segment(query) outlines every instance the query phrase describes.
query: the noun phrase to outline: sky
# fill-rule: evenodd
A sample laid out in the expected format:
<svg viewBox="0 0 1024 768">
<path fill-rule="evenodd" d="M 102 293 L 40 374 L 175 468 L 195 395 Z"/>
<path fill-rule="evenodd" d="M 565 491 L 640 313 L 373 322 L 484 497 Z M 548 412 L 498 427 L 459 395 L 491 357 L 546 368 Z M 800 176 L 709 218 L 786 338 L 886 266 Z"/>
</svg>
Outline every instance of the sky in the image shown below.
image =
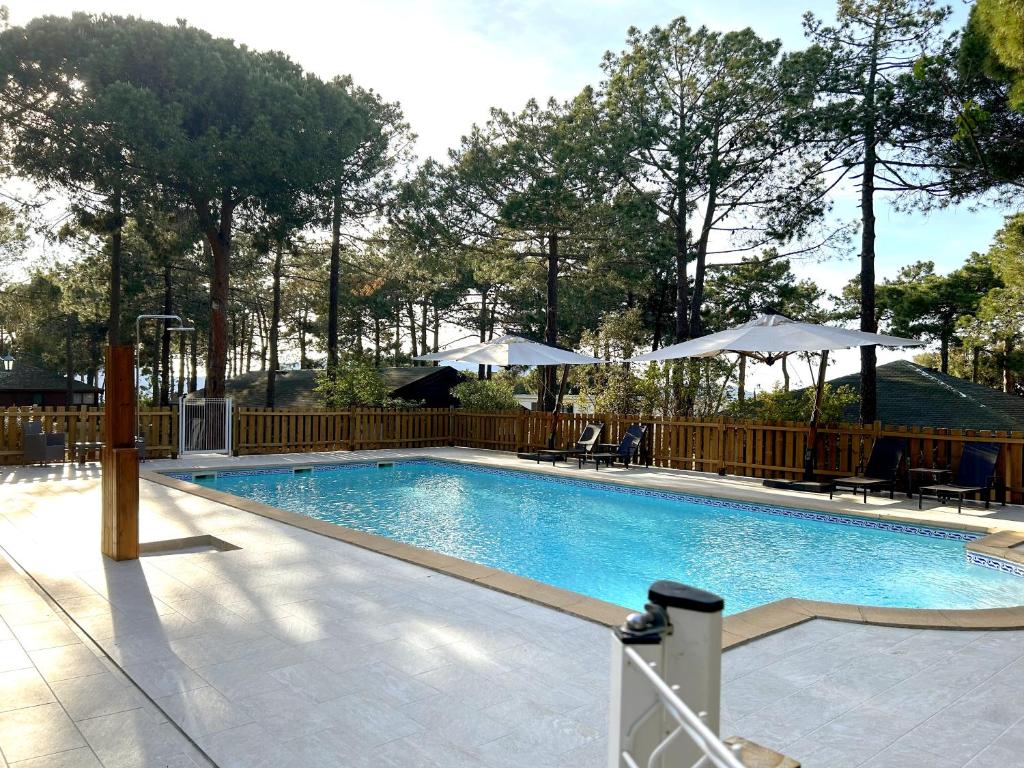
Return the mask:
<svg viewBox="0 0 1024 768">
<path fill-rule="evenodd" d="M 629 26 L 645 29 L 683 14 L 692 26 L 703 25 L 722 31 L 749 26 L 763 37 L 780 38 L 785 50 L 804 46 L 801 18 L 806 10 L 828 19 L 835 3 L 818 0 L 681 0 L 673 3 L 662 0 L 350 0 L 334 3 L 311 0 L 280 2 L 97 0 L 1 0 L 10 8 L 11 24 L 23 24 L 34 16 L 78 11 L 134 15 L 172 23 L 179 17 L 218 36 L 228 37 L 256 49 L 278 49 L 323 78 L 350 73 L 358 84 L 374 89 L 389 101 L 399 101 L 418 138 L 417 154 L 442 158 L 474 122 L 486 121 L 491 106 L 514 110 L 530 99 L 569 98 L 586 85 L 599 83 L 601 57 L 606 50 L 621 50 Z M 877 272 L 879 279 L 894 276 L 901 266 L 920 260 L 933 260 L 940 272 L 957 268 L 973 250 L 985 250 L 1007 211 L 955 208 L 928 213 L 899 213 L 883 201 L 877 213 Z M 855 253 L 845 258 L 794 263 L 794 271 L 835 293 L 859 271 Z M 856 196 L 849 190 L 835 198 L 834 216 L 845 221 L 858 216 Z M 859 369 L 859 354 L 840 352 L 828 375 L 843 375 Z M 769 387 L 779 373 L 760 365 L 751 367 L 750 380 L 761 387 Z M 961 0 L 953 0 L 953 26 L 963 26 L 969 6 Z M 904 355 L 879 350 L 880 362 Z"/>
</svg>

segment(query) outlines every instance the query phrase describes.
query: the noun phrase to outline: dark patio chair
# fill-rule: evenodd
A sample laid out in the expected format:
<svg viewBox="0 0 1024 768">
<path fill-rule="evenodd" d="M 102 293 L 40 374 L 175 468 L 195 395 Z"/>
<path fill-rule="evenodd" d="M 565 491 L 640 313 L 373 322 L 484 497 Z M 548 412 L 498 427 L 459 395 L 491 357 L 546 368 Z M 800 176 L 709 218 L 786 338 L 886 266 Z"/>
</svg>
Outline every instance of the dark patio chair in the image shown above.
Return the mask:
<svg viewBox="0 0 1024 768">
<path fill-rule="evenodd" d="M 521 455 L 520 457 L 533 459 L 539 464 L 540 460 L 555 462 L 591 453 L 598 442 L 604 427 L 603 422 L 593 422 L 586 425 L 577 441 L 563 449 L 543 449 L 530 453 Z"/>
<path fill-rule="evenodd" d="M 867 464 L 862 474 L 833 480 L 830 490 L 830 500 L 835 492 L 844 489 L 850 490 L 854 493 L 863 492 L 864 504 L 869 491 L 879 491 L 888 488 L 891 500 L 893 498 L 897 474 L 907 450 L 907 445 L 904 439 L 892 437 L 880 437 L 873 443 Z"/>
<path fill-rule="evenodd" d="M 62 432 L 56 432 L 44 433 L 40 421 L 29 421 L 22 424 L 23 445 L 22 449 L 25 463 L 30 464 L 38 463 L 42 465 L 52 462 L 58 462 L 63 463 L 66 450 L 66 434 Z"/>
<path fill-rule="evenodd" d="M 611 467 L 617 460 L 621 461 L 625 469 L 635 462 L 643 442 L 647 427 L 640 424 L 633 424 L 627 430 L 622 439 L 614 451 L 596 451 L 586 455 L 578 456 L 578 467 L 582 468 L 585 463 L 591 461 L 595 462 L 595 469 L 599 469 L 602 462 Z"/>
<path fill-rule="evenodd" d="M 940 483 L 918 488 L 919 509 L 922 508 L 924 492 L 934 493 L 938 500 L 955 497 L 958 501 L 958 513 L 962 513 L 962 503 L 965 496 L 972 495 L 979 495 L 983 498 L 985 509 L 989 508 L 991 492 L 998 482 L 997 465 L 1001 448 L 999 444 L 975 442 L 965 444 L 957 469 L 955 481 L 951 483 Z M 1002 493 L 1001 502 L 1005 507 L 1005 488 Z"/>
</svg>

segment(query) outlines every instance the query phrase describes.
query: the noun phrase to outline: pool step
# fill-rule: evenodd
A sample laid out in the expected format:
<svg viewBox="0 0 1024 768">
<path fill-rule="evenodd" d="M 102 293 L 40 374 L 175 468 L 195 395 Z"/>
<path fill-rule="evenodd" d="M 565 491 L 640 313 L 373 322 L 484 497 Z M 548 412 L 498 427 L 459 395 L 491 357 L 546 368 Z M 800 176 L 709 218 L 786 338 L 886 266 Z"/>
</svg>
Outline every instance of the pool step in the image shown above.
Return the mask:
<svg viewBox="0 0 1024 768">
<path fill-rule="evenodd" d="M 724 742 L 729 745 L 741 745 L 740 760 L 746 768 L 800 768 L 800 763 L 792 758 L 788 757 L 756 743 L 740 737 L 724 738 Z"/>
</svg>

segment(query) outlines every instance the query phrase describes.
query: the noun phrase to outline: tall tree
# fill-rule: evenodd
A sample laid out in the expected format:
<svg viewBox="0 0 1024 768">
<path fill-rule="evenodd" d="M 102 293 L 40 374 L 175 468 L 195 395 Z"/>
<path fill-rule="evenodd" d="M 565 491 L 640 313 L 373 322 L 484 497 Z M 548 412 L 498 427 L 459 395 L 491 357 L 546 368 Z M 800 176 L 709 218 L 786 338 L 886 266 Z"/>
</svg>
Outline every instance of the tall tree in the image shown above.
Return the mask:
<svg viewBox="0 0 1024 768">
<path fill-rule="evenodd" d="M 381 218 L 395 191 L 395 175 L 401 166 L 410 160 L 414 138 L 398 104 L 385 102 L 377 93 L 357 87 L 348 76 L 325 83 L 322 96 L 326 118 L 325 179 L 319 190 L 324 222 L 330 229 L 330 267 L 328 284 L 327 339 L 328 366 L 336 365 L 339 359 L 339 317 L 342 228 L 363 224 L 368 219 Z M 354 131 L 351 122 L 353 104 L 360 114 L 360 130 Z"/>
<path fill-rule="evenodd" d="M 804 16 L 805 35 L 814 43 L 809 50 L 788 58 L 789 71 L 804 70 L 804 83 L 811 83 L 816 97 L 815 108 L 808 113 L 810 129 L 803 139 L 810 145 L 828 143 L 828 152 L 837 161 L 829 170 L 837 180 L 852 175 L 859 181 L 861 221 L 860 256 L 860 329 L 875 333 L 875 287 L 876 193 L 919 189 L 920 183 L 910 177 L 923 169 L 918 151 L 942 125 L 935 125 L 935 95 L 921 85 L 912 73 L 919 60 L 942 47 L 941 29 L 950 9 L 936 6 L 933 0 L 838 0 L 836 25 L 827 25 L 810 13 Z M 861 421 L 874 422 L 877 412 L 876 353 L 874 346 L 861 347 Z"/>
<path fill-rule="evenodd" d="M 623 160 L 619 168 L 623 180 L 653 204 L 670 225 L 675 243 L 675 335 L 677 342 L 702 333 L 701 313 L 708 257 L 718 252 L 757 253 L 761 248 L 802 236 L 826 207 L 822 186 L 815 180 L 821 168 L 811 153 L 800 154 L 786 127 L 792 105 L 780 83 L 779 40 L 764 41 L 749 29 L 725 33 L 690 28 L 682 17 L 665 26 L 645 31 L 630 29 L 625 52 L 605 56 L 607 119 L 617 129 L 618 145 L 611 151 Z M 687 265 L 694 263 L 692 294 Z M 727 244 L 714 246 L 715 237 Z"/>
<path fill-rule="evenodd" d="M 961 317 L 975 315 L 983 298 L 993 289 L 1002 285 L 987 256 L 974 252 L 964 266 L 947 275 L 935 274 L 933 262 L 918 262 L 902 268 L 895 279 L 885 281 L 878 289 L 879 302 L 888 312 L 890 331 L 896 335 L 917 337 L 939 342 L 940 371 L 948 374 L 951 347 L 958 343 L 957 328 Z"/>
<path fill-rule="evenodd" d="M 607 193 L 608 183 L 594 138 L 599 131 L 600 116 L 593 92 L 587 88 L 573 100 L 562 105 L 552 100 L 544 108 L 532 100 L 516 115 L 494 109 L 485 127 L 475 127 L 454 156 L 457 173 L 456 197 L 474 228 L 466 236 L 491 247 L 503 242 L 532 263 L 541 263 L 544 277 L 544 342 L 554 345 L 559 342 L 559 281 L 568 268 L 586 258 L 594 231 L 591 215 L 594 204 Z M 543 408 L 550 410 L 555 404 L 554 368 L 546 370 L 541 395 Z"/>
<path fill-rule="evenodd" d="M 12 51 L 2 71 L 8 82 L 26 72 L 43 71 L 47 81 L 25 98 L 34 112 L 72 115 L 71 125 L 86 124 L 91 131 L 104 130 L 122 158 L 121 169 L 130 169 L 146 187 L 155 187 L 175 203 L 192 207 L 211 252 L 210 339 L 206 389 L 209 396 L 222 396 L 228 352 L 228 324 L 232 242 L 237 216 L 253 209 L 261 198 L 274 194 L 289 178 L 306 177 L 310 164 L 322 169 L 326 136 L 319 84 L 281 54 L 255 52 L 181 23 L 173 27 L 134 18 L 77 14 L 70 19 L 44 17 L 3 33 L 0 50 Z M 358 109 L 350 102 L 347 118 L 341 107 L 331 114 L 331 129 L 359 131 Z M 87 117 L 96 104 L 109 108 L 94 119 L 76 119 L 83 111 Z M 119 169 L 116 159 L 103 158 L 103 167 Z"/>
</svg>

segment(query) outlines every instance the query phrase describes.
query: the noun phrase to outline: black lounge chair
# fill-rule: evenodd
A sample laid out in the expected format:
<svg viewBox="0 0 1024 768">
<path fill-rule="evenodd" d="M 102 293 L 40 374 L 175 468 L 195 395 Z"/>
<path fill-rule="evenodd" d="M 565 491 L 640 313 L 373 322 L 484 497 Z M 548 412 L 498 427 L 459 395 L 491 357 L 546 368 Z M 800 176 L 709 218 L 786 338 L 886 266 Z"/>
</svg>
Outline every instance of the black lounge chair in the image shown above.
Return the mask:
<svg viewBox="0 0 1024 768">
<path fill-rule="evenodd" d="M 41 423 L 37 421 L 30 421 L 23 424 L 22 428 L 23 440 L 23 456 L 26 464 L 47 464 L 51 462 L 63 462 L 65 457 L 66 443 L 66 434 L 62 432 L 44 432 Z"/>
<path fill-rule="evenodd" d="M 833 480 L 829 493 L 832 499 L 835 492 L 846 488 L 854 493 L 863 492 L 863 499 L 866 504 L 868 491 L 879 491 L 888 488 L 890 499 L 893 499 L 897 474 L 907 449 L 905 439 L 890 437 L 880 437 L 873 443 L 867 465 L 862 474 Z"/>
<path fill-rule="evenodd" d="M 603 461 L 607 466 L 612 466 L 616 460 L 621 460 L 625 469 L 635 461 L 646 433 L 646 425 L 634 424 L 629 427 L 618 445 L 614 451 L 600 451 L 578 456 L 578 467 L 582 468 L 585 462 L 592 461 L 596 464 L 594 469 L 598 469 Z"/>
<path fill-rule="evenodd" d="M 984 500 L 985 509 L 989 508 L 991 492 L 997 481 L 997 464 L 1001 447 L 996 443 L 965 443 L 957 470 L 955 483 L 940 483 L 918 488 L 919 508 L 922 509 L 923 495 L 925 491 L 936 494 L 937 500 L 954 497 L 958 498 L 958 513 L 962 512 L 963 496 L 980 494 Z M 1000 502 L 1005 506 L 1005 489 Z"/>
<path fill-rule="evenodd" d="M 572 457 L 590 454 L 597 444 L 604 427 L 603 422 L 594 422 L 586 425 L 577 441 L 564 449 L 542 449 L 520 457 L 534 459 L 538 464 L 542 460 L 549 461 L 553 464 L 560 460 L 565 461 Z"/>
</svg>

